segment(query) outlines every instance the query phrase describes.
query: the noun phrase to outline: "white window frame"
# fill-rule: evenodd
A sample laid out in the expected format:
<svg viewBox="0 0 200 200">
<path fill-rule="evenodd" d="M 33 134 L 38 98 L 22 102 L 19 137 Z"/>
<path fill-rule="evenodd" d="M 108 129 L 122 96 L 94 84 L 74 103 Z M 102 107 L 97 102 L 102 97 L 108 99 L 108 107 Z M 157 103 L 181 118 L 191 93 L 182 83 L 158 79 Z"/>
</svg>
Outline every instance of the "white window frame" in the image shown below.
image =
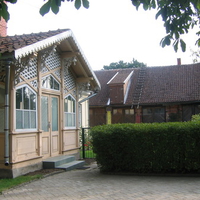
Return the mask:
<svg viewBox="0 0 200 200">
<path fill-rule="evenodd" d="M 71 95 L 67 95 L 66 97 L 65 95 L 64 102 L 64 127 L 68 129 L 72 129 L 76 128 L 77 121 L 76 120 L 76 99 Z M 69 97 L 70 96 L 74 101 L 74 112 L 66 112 L 65 109 L 65 99 Z M 66 123 L 66 115 L 68 115 L 69 114 L 73 116 L 72 118 L 72 122 L 74 125 L 70 126 L 67 126 Z M 73 119 L 74 119 L 74 123 L 73 123 Z M 73 111 L 73 108 L 72 109 Z"/>
<path fill-rule="evenodd" d="M 43 77 L 42 76 L 42 81 L 43 83 L 43 80 L 47 78 L 47 77 L 51 77 L 57 82 L 59 86 L 59 90 L 54 89 L 50 88 L 44 87 L 42 83 L 41 83 L 41 87 L 44 89 L 46 89 L 56 91 L 60 91 L 60 86 L 61 88 L 59 81 L 51 74 L 48 75 Z"/>
<path fill-rule="evenodd" d="M 22 132 L 33 131 L 37 131 L 38 123 L 37 118 L 38 120 L 38 116 L 37 101 L 37 94 L 29 85 L 25 84 L 22 85 L 17 87 L 16 86 L 15 95 L 15 130 L 18 132 Z M 16 122 L 17 119 L 16 118 L 17 111 L 16 113 L 17 110 L 29 111 L 27 112 L 32 111 L 34 110 L 24 109 L 16 109 L 16 102 L 17 104 L 16 100 L 17 101 L 16 97 L 16 93 L 18 89 L 25 88 L 23 87 L 27 87 L 32 92 L 36 95 L 36 106 L 35 104 L 36 108 L 35 110 L 36 116 L 36 120 L 35 118 L 36 124 L 36 128 L 31 128 L 17 129 Z"/>
</svg>

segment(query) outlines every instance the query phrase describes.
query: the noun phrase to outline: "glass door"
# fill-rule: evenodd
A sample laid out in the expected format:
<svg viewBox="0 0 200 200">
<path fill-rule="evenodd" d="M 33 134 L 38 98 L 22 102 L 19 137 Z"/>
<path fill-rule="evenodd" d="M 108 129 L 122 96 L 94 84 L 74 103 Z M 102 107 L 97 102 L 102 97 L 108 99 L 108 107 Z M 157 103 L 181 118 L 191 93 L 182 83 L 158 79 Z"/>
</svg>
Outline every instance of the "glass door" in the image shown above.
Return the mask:
<svg viewBox="0 0 200 200">
<path fill-rule="evenodd" d="M 59 143 L 59 97 L 51 95 L 43 95 L 41 99 L 41 105 L 42 109 L 41 111 L 42 131 L 43 129 L 42 138 L 42 152 L 43 156 L 47 157 L 54 156 L 59 154 L 59 148 L 60 150 Z"/>
</svg>

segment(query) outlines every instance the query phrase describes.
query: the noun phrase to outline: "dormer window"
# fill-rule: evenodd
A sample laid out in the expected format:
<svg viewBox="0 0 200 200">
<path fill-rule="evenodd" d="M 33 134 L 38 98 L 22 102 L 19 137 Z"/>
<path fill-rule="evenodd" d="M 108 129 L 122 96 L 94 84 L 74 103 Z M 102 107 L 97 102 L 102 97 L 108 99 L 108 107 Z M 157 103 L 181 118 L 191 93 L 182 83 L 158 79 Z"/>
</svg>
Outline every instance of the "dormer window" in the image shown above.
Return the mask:
<svg viewBox="0 0 200 200">
<path fill-rule="evenodd" d="M 60 85 L 58 81 L 51 75 L 47 76 L 43 78 L 42 79 L 42 87 L 46 89 L 59 90 L 60 90 Z"/>
</svg>

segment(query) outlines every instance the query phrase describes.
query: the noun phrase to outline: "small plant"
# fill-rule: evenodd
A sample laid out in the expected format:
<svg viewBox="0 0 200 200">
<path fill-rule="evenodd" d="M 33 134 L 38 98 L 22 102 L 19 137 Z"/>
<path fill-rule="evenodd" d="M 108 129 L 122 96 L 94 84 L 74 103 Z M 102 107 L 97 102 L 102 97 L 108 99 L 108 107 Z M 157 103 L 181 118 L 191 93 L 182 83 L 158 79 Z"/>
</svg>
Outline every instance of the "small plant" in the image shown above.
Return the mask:
<svg viewBox="0 0 200 200">
<path fill-rule="evenodd" d="M 199 121 L 200 121 L 200 114 L 194 114 L 196 115 L 192 115 L 192 117 L 191 121 L 196 121 L 194 122 Z"/>
</svg>

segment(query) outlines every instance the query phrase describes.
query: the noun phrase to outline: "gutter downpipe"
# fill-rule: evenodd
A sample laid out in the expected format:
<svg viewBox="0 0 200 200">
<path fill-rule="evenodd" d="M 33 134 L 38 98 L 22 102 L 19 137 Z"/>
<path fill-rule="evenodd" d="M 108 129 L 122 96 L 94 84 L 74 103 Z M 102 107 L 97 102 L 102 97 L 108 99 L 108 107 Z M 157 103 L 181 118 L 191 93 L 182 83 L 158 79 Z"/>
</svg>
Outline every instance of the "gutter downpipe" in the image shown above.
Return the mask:
<svg viewBox="0 0 200 200">
<path fill-rule="evenodd" d="M 5 166 L 8 166 L 9 164 L 9 91 L 10 83 L 9 85 L 10 81 L 10 66 L 8 62 L 6 65 L 6 70 L 5 87 L 5 107 L 4 112 L 5 110 L 4 116 L 5 120 L 4 118 L 4 124 L 5 140 L 5 144 L 4 149 L 5 147 L 4 158 Z"/>
</svg>

